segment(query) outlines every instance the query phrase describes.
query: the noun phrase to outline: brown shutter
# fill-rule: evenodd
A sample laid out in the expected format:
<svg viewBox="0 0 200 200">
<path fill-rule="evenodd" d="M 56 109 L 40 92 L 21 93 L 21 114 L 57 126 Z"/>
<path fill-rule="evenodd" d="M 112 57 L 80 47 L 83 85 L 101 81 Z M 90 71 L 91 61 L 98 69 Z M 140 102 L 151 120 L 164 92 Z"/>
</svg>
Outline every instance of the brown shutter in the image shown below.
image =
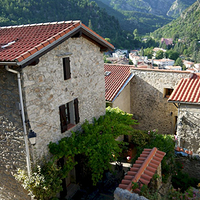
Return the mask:
<svg viewBox="0 0 200 200">
<path fill-rule="evenodd" d="M 75 120 L 76 124 L 79 123 L 80 120 L 79 115 L 78 103 L 78 99 L 76 98 L 74 101 L 74 106 L 75 116 Z"/>
<path fill-rule="evenodd" d="M 61 133 L 65 132 L 67 129 L 67 123 L 66 118 L 65 105 L 61 105 L 59 108 L 60 116 L 61 131 Z"/>
<path fill-rule="evenodd" d="M 67 58 L 63 58 L 63 66 L 64 76 L 64 80 L 66 80 L 70 78 L 71 78 L 70 65 L 70 60 L 68 56 Z"/>
</svg>

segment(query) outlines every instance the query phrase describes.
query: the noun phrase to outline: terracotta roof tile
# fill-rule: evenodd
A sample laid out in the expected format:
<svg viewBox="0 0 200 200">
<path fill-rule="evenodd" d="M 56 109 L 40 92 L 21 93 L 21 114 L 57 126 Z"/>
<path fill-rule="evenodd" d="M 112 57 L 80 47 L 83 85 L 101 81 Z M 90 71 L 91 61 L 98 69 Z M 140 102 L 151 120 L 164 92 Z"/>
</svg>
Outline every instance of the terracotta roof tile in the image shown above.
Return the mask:
<svg viewBox="0 0 200 200">
<path fill-rule="evenodd" d="M 88 28 L 83 24 L 79 21 L 66 21 L 61 22 L 43 23 L 38 24 L 34 24 L 15 26 L 4 27 L 0 27 L 0 62 L 4 61 L 5 62 L 20 62 L 32 55 L 38 51 L 42 50 L 43 48 L 56 41 L 60 38 L 74 30 L 76 27 L 82 29 L 83 27 L 87 30 L 93 33 L 98 40 L 103 40 L 103 44 L 109 46 L 109 48 L 114 49 L 114 46 L 112 45 L 100 36 L 93 31 Z"/>
<path fill-rule="evenodd" d="M 152 149 L 144 149 L 142 153 L 136 162 L 137 163 L 137 161 L 140 161 L 140 164 L 134 164 L 133 165 L 130 170 L 119 185 L 120 188 L 129 190 L 130 192 L 132 189 L 132 182 L 140 182 L 143 186 L 143 184 L 148 185 L 150 181 L 155 173 L 165 154 L 164 152 L 160 151 L 156 148 L 155 147 Z M 139 187 L 138 189 L 133 192 L 140 192 L 140 191 Z M 142 164 L 141 162 L 142 160 Z"/>
<path fill-rule="evenodd" d="M 131 66 L 129 65 L 120 65 L 104 64 L 104 72 L 111 72 L 110 75 L 106 76 L 105 77 L 105 99 L 108 101 L 113 101 L 113 100 L 118 94 L 118 93 L 123 86 L 124 86 L 126 82 L 131 76 Z"/>
<path fill-rule="evenodd" d="M 180 81 L 170 96 L 168 100 L 170 103 L 170 101 L 175 102 L 195 103 L 200 103 L 200 79 L 198 75 L 192 73 L 191 78 L 185 78 L 180 80 Z"/>
</svg>

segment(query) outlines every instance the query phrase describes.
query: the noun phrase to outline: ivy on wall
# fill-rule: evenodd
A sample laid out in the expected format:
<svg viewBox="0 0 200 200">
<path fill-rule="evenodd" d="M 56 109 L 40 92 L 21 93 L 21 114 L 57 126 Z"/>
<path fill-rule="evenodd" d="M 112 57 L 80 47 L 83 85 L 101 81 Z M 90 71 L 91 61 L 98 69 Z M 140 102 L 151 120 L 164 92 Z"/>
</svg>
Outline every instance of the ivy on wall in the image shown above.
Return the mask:
<svg viewBox="0 0 200 200">
<path fill-rule="evenodd" d="M 98 117 L 100 119 L 94 119 L 93 123 L 89 123 L 87 120 L 82 126 L 82 130 L 77 132 L 72 132 L 71 137 L 66 137 L 62 139 L 57 143 L 50 143 L 49 148 L 50 152 L 54 157 L 57 160 L 65 156 L 66 160 L 63 169 L 63 175 L 66 176 L 73 167 L 77 164 L 74 160 L 75 155 L 81 154 L 87 157 L 86 162 L 87 167 L 90 169 L 92 178 L 93 184 L 96 185 L 98 181 L 102 179 L 104 170 L 109 169 L 110 165 L 109 163 L 117 158 L 122 150 L 119 145 L 124 143 L 122 142 L 116 141 L 116 138 L 121 135 L 129 135 L 133 128 L 130 126 L 137 123 L 136 120 L 132 119 L 132 115 L 124 112 L 118 108 L 112 108 L 108 107 L 106 110 L 106 115 Z"/>
</svg>

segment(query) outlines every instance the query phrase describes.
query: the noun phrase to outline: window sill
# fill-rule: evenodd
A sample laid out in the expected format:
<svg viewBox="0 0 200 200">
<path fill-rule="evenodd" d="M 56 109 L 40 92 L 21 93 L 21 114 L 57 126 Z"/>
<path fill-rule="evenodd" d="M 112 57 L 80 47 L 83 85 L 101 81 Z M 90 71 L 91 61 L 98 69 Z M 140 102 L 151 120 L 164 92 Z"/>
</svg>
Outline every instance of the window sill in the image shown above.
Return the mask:
<svg viewBox="0 0 200 200">
<path fill-rule="evenodd" d="M 67 130 L 71 129 L 71 128 L 75 127 L 75 124 L 68 124 L 67 126 Z"/>
</svg>

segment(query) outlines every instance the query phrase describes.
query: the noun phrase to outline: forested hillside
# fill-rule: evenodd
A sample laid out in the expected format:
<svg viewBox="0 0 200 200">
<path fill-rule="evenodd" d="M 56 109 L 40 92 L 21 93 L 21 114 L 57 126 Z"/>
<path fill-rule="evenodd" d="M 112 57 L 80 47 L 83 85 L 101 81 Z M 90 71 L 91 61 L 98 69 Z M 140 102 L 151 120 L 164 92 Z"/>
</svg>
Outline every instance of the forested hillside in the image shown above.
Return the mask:
<svg viewBox="0 0 200 200">
<path fill-rule="evenodd" d="M 35 23 L 74 20 L 80 20 L 99 34 L 105 38 L 110 38 L 110 42 L 118 48 L 124 48 L 133 49 L 141 45 L 138 40 L 135 40 L 133 34 L 128 33 L 122 30 L 117 19 L 115 17 L 108 15 L 106 11 L 100 8 L 95 2 L 91 2 L 88 0 L 51 0 L 0 0 L 0 26 L 16 25 L 32 23 Z"/>
<path fill-rule="evenodd" d="M 200 9 L 200 0 L 196 2 L 182 13 L 181 17 L 173 21 L 161 28 L 157 30 L 151 34 L 155 39 L 160 40 L 162 37 L 167 38 L 173 38 L 174 40 L 174 49 L 185 56 L 186 57 L 190 57 L 193 61 L 198 62 L 196 61 L 200 62 Z"/>
<path fill-rule="evenodd" d="M 193 4 L 197 0 L 156 0 L 158 1 L 152 0 L 114 0 L 116 1 L 108 0 L 95 0 L 99 6 L 105 8 L 109 14 L 114 15 L 118 19 L 121 26 L 124 30 L 133 31 L 134 29 L 138 29 L 139 33 L 143 34 L 151 32 L 157 29 L 170 22 L 173 18 L 177 18 L 186 8 Z M 113 9 L 111 12 L 111 8 Z"/>
<path fill-rule="evenodd" d="M 152 32 L 157 29 L 168 23 L 172 20 L 172 18 L 165 16 L 160 15 L 155 15 L 148 11 L 152 9 L 142 1 L 135 1 L 116 0 L 113 4 L 113 1 L 109 0 L 94 0 L 100 7 L 105 9 L 109 15 L 111 15 L 115 16 L 118 20 L 123 30 L 126 30 L 133 33 L 134 29 L 137 29 L 139 33 L 143 35 L 147 33 Z"/>
</svg>

